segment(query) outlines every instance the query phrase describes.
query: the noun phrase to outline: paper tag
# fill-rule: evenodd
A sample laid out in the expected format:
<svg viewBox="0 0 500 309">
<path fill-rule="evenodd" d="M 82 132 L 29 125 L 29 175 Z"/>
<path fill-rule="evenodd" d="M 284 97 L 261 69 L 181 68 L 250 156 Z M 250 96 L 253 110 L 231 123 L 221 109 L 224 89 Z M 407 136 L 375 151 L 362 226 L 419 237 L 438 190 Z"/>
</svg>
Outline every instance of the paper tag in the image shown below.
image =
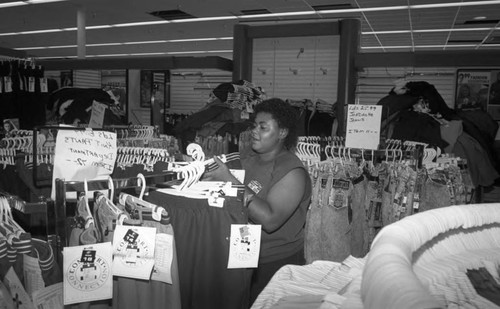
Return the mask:
<svg viewBox="0 0 500 309">
<path fill-rule="evenodd" d="M 33 303 L 37 309 L 59 309 L 64 307 L 63 302 L 63 282 L 57 283 L 44 288 L 37 291 L 33 294 Z"/>
<path fill-rule="evenodd" d="M 135 243 L 139 234 L 132 229 L 128 229 L 125 234 L 123 238 L 123 240 L 131 244 Z"/>
<path fill-rule="evenodd" d="M 96 256 L 96 252 L 97 251 L 93 250 L 86 249 L 82 251 L 82 255 L 80 261 L 84 263 L 85 266 L 85 264 L 90 265 L 87 267 L 91 267 L 94 264 Z"/>
<path fill-rule="evenodd" d="M 150 227 L 133 227 L 121 225 L 117 225 L 114 232 L 113 239 L 113 275 L 138 279 L 149 280 L 154 265 L 155 243 L 156 228 Z"/>
<path fill-rule="evenodd" d="M 164 233 L 157 233 L 155 241 L 155 258 L 153 271 L 151 276 L 151 280 L 160 281 L 170 284 L 174 283 L 172 281 L 171 268 L 173 260 L 173 235 L 168 234 Z"/>
<path fill-rule="evenodd" d="M 64 305 L 112 298 L 112 275 L 111 271 L 112 261 L 112 246 L 110 242 L 83 246 L 63 247 L 63 264 L 64 276 L 63 281 L 64 301 Z M 93 263 L 87 263 L 84 261 L 93 261 Z"/>
<path fill-rule="evenodd" d="M 209 206 L 222 208 L 224 205 L 225 198 L 224 200 L 224 198 L 225 194 L 222 189 L 217 189 L 219 188 L 215 189 L 210 189 L 209 192 L 208 202 Z"/>
<path fill-rule="evenodd" d="M 35 93 L 35 77 L 31 76 L 28 79 L 28 91 L 33 93 L 34 91 Z"/>
<path fill-rule="evenodd" d="M 5 285 L 0 281 L 0 309 L 12 309 L 16 308 L 14 305 L 13 299 L 10 293 Z M 1 81 L 1 77 L 0 79 Z"/>
<path fill-rule="evenodd" d="M 11 296 L 14 303 L 15 308 L 22 309 L 33 309 L 35 308 L 29 296 L 15 272 L 12 267 L 10 267 L 4 278 L 3 282 L 9 291 Z"/>
<path fill-rule="evenodd" d="M 237 268 L 255 268 L 258 266 L 258 262 L 260 250 L 261 234 L 261 225 L 232 224 L 231 226 L 230 243 L 228 265 L 228 269 Z"/>
<path fill-rule="evenodd" d="M 48 83 L 47 78 L 43 77 L 45 78 L 40 78 L 40 87 L 41 93 L 48 93 Z"/>
<path fill-rule="evenodd" d="M 24 254 L 23 263 L 24 281 L 26 289 L 28 295 L 33 295 L 33 293 L 45 287 L 45 283 L 42 276 L 42 273 L 40 268 L 38 259 Z"/>
<path fill-rule="evenodd" d="M 245 170 L 241 169 L 229 169 L 229 170 L 234 177 L 241 183 L 243 184 L 244 182 L 245 174 Z"/>
<path fill-rule="evenodd" d="M 4 85 L 5 93 L 9 93 L 13 91 L 12 86 L 12 80 L 10 76 L 4 76 Z"/>
</svg>

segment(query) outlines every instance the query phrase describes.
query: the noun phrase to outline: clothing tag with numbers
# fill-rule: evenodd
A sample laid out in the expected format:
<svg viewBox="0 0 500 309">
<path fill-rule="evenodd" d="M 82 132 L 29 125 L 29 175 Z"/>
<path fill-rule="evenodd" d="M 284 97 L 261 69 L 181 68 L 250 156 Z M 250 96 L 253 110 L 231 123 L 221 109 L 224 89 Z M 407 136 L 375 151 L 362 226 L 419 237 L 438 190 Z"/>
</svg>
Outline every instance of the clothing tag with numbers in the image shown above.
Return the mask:
<svg viewBox="0 0 500 309">
<path fill-rule="evenodd" d="M 258 266 L 258 262 L 260 250 L 261 236 L 261 225 L 232 224 L 231 227 L 230 241 L 228 265 L 228 269 L 237 268 L 255 268 Z"/>
<path fill-rule="evenodd" d="M 173 260 L 173 250 L 174 242 L 173 235 L 163 233 L 156 234 L 155 261 L 153 271 L 151 276 L 151 280 L 160 281 L 170 284 L 173 284 L 172 279 L 171 268 Z"/>
</svg>

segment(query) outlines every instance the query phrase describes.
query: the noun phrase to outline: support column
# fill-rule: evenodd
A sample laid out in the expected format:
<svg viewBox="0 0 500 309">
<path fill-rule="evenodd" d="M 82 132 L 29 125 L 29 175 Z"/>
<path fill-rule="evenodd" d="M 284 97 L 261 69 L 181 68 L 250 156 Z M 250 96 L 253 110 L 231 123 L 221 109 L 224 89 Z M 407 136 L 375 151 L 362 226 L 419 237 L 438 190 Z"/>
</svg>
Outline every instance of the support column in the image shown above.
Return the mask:
<svg viewBox="0 0 500 309">
<path fill-rule="evenodd" d="M 85 7 L 81 6 L 78 6 L 77 11 L 77 58 L 80 59 L 84 59 L 86 56 L 86 11 Z"/>
<path fill-rule="evenodd" d="M 238 25 L 238 24 L 234 26 L 233 35 L 233 73 L 232 75 L 233 81 L 244 79 L 244 80 L 251 81 L 252 75 L 252 65 L 253 43 L 253 39 L 248 36 L 249 25 Z"/>
<path fill-rule="evenodd" d="M 337 100 L 337 115 L 338 123 L 337 136 L 345 136 L 346 124 L 346 104 L 355 104 L 355 91 L 356 87 L 357 71 L 355 67 L 355 59 L 358 53 L 359 48 L 360 26 L 360 20 L 356 19 L 344 19 L 339 22 L 340 32 L 339 70 L 338 71 L 338 83 L 337 87 L 338 91 Z"/>
</svg>

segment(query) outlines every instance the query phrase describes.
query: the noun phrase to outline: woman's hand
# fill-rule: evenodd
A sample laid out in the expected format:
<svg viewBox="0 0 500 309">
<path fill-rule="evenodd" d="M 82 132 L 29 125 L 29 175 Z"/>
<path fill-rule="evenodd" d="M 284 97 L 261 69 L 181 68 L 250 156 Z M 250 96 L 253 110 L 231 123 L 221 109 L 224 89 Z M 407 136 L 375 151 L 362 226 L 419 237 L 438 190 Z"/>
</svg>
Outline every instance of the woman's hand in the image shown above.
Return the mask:
<svg viewBox="0 0 500 309">
<path fill-rule="evenodd" d="M 212 157 L 217 165 L 217 168 L 214 170 L 209 172 L 205 172 L 202 177 L 202 180 L 211 181 L 222 181 L 235 183 L 239 183 L 239 182 L 233 175 L 230 171 L 226 164 L 225 164 L 216 156 Z"/>
</svg>

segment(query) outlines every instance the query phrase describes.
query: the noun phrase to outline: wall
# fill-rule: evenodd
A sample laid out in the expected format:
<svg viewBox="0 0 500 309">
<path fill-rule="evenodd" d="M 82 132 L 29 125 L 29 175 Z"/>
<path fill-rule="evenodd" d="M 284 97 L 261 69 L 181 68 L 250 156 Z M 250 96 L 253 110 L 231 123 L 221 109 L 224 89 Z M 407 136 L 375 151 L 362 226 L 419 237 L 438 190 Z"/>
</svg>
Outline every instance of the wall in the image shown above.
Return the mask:
<svg viewBox="0 0 500 309">
<path fill-rule="evenodd" d="M 221 83 L 232 81 L 232 73 L 228 71 L 204 69 L 198 71 L 176 70 L 171 70 L 170 89 L 170 107 L 167 112 L 170 113 L 185 114 L 189 114 L 198 110 L 204 106 L 209 97 L 210 92 Z"/>
<path fill-rule="evenodd" d="M 268 97 L 278 97 L 284 99 L 309 99 L 313 101 L 320 99 L 333 103 L 337 101 L 337 89 L 339 50 L 339 36 L 329 36 L 296 37 L 274 38 L 258 38 L 253 40 L 252 81 L 255 85 L 263 87 Z"/>
</svg>

